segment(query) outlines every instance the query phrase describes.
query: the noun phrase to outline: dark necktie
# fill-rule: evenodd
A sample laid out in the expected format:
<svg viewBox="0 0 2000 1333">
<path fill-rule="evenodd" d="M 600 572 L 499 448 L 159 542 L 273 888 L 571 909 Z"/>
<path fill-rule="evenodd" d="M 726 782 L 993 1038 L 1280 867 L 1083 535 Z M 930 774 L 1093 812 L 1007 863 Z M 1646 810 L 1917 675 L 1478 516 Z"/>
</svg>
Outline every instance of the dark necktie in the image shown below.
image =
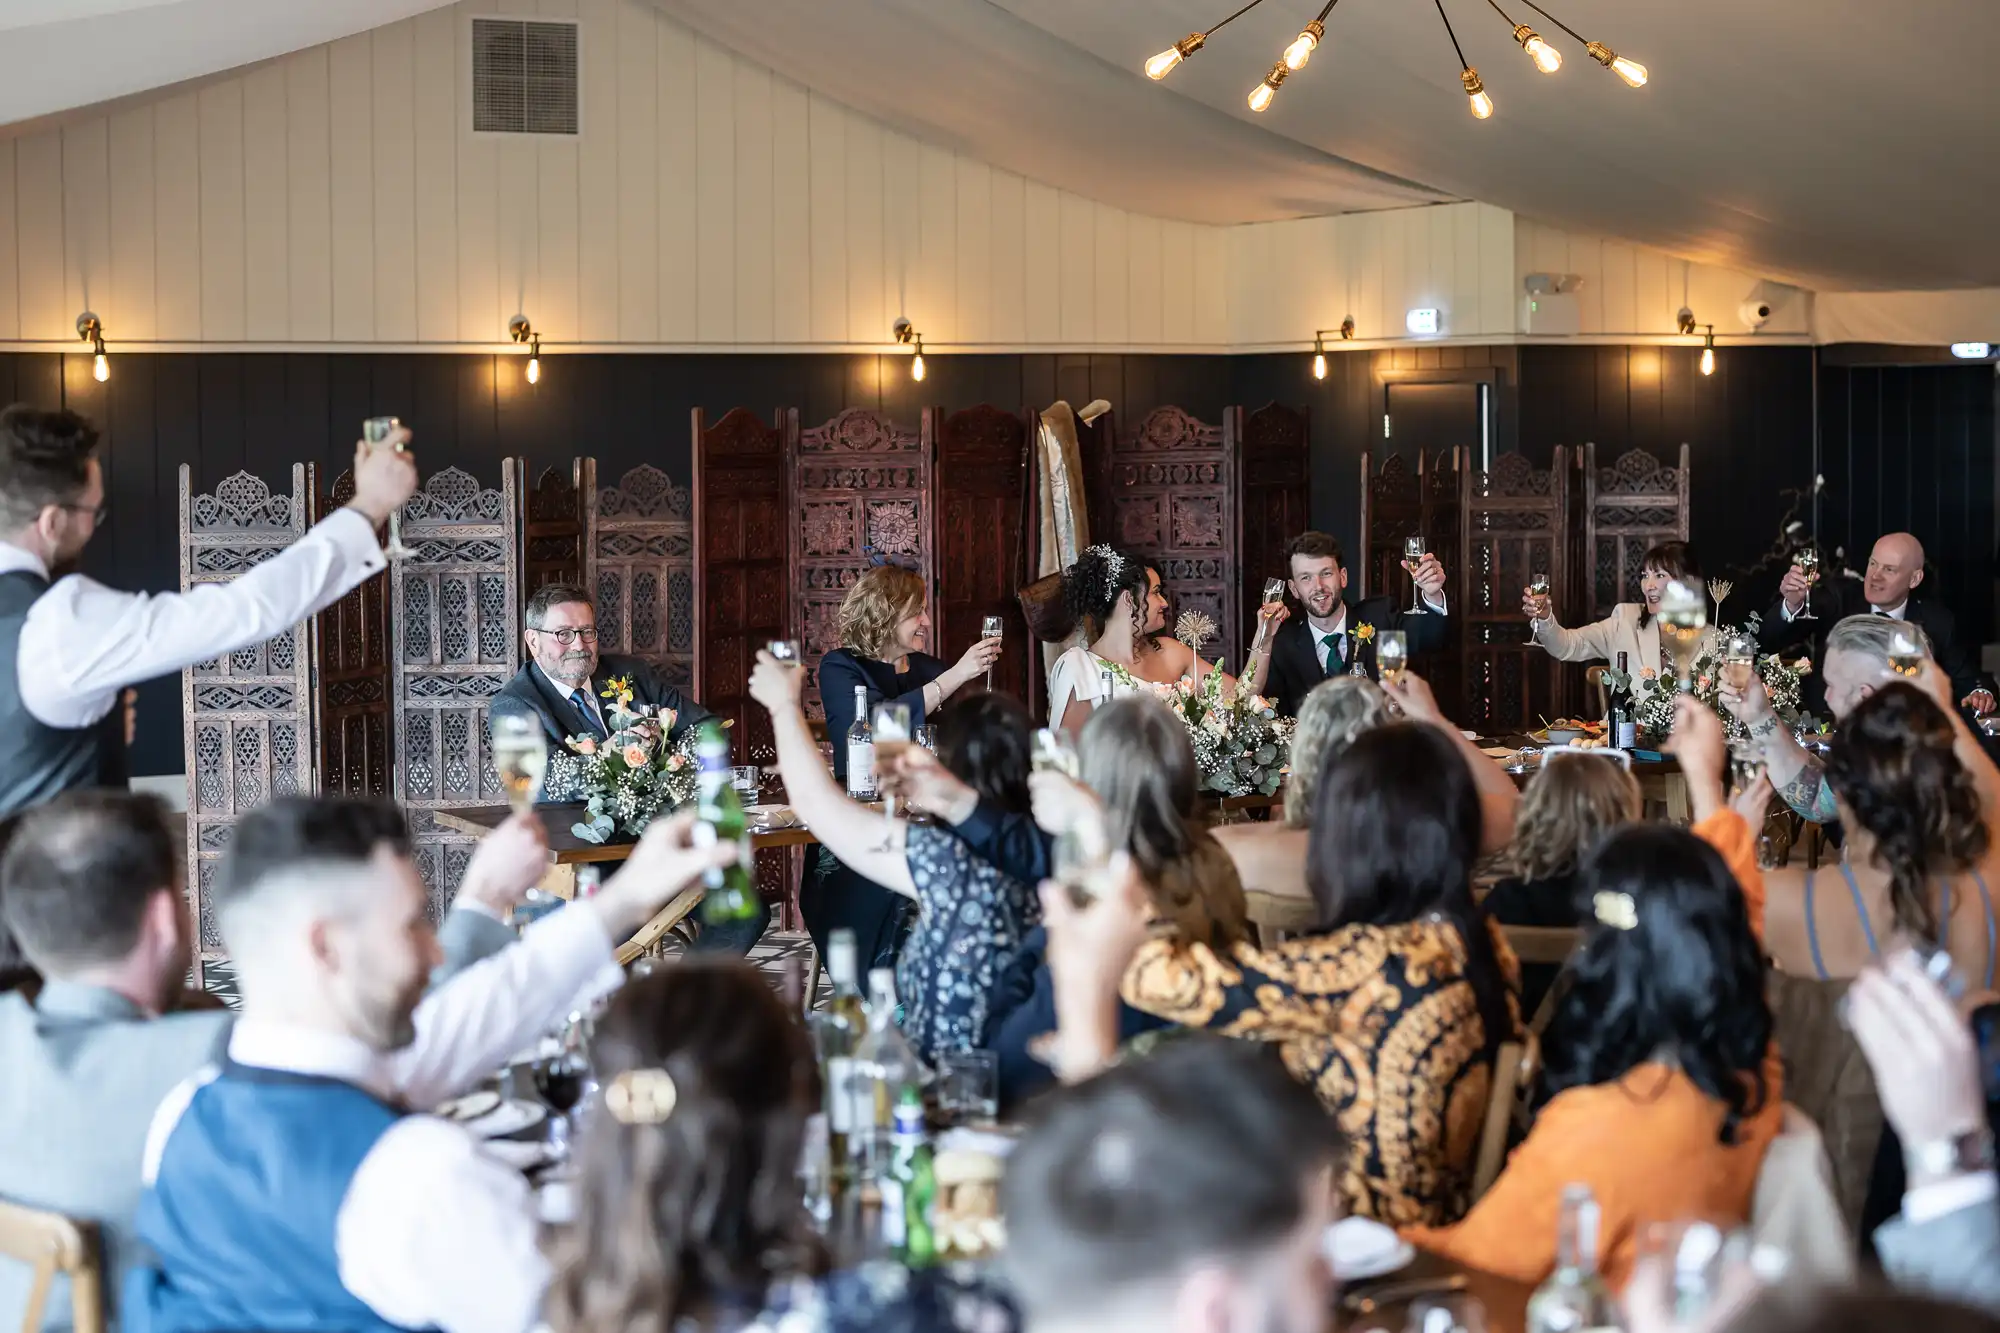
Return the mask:
<svg viewBox="0 0 2000 1333">
<path fill-rule="evenodd" d="M 585 690 L 580 687 L 571 692 L 571 701 L 583 719 L 588 733 L 601 739 L 605 738 L 607 734 L 590 702 Z"/>
</svg>

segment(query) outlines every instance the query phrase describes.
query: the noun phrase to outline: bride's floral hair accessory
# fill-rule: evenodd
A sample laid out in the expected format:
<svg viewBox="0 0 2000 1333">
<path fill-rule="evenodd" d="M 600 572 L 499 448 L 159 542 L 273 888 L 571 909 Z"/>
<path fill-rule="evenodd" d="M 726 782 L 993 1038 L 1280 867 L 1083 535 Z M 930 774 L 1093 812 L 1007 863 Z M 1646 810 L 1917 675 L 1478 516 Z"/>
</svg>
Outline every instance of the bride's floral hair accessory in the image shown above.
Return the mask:
<svg viewBox="0 0 2000 1333">
<path fill-rule="evenodd" d="M 1103 564 L 1107 586 L 1115 586 L 1124 571 L 1124 556 L 1108 544 L 1099 543 L 1085 549 L 1084 555 L 1097 557 Z"/>
</svg>

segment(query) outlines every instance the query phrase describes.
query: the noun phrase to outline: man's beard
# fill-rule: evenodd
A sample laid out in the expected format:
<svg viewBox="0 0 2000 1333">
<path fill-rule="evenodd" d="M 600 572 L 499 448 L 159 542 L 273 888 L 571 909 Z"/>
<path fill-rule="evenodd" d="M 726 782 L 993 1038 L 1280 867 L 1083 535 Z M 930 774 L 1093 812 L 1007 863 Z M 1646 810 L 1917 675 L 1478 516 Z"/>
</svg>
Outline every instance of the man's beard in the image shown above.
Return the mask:
<svg viewBox="0 0 2000 1333">
<path fill-rule="evenodd" d="M 1337 594 L 1328 593 L 1321 595 L 1316 594 L 1307 604 L 1309 610 L 1314 616 L 1323 617 L 1330 615 L 1339 602 Z M 1321 599 L 1322 595 L 1324 599 L 1323 605 Z"/>
<path fill-rule="evenodd" d="M 358 1004 L 352 1016 L 356 1030 L 353 1034 L 374 1052 L 387 1053 L 408 1047 L 415 1038 L 414 1015 L 428 979 L 420 976 L 412 985 L 387 996 L 365 998 Z"/>
<path fill-rule="evenodd" d="M 581 685 L 588 682 L 597 665 L 594 654 L 565 654 L 560 660 L 558 668 L 558 678 L 568 684 Z"/>
</svg>

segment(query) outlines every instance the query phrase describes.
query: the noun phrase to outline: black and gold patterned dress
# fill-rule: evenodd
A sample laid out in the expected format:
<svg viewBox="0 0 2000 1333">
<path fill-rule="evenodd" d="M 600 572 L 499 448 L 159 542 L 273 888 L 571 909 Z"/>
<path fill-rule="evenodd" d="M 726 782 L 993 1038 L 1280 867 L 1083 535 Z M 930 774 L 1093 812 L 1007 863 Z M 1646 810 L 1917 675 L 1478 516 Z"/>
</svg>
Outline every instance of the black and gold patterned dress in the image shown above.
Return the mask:
<svg viewBox="0 0 2000 1333">
<path fill-rule="evenodd" d="M 1289 940 L 1267 951 L 1244 943 L 1223 956 L 1206 947 L 1156 939 L 1141 947 L 1124 979 L 1124 999 L 1139 1010 L 1226 1035 L 1277 1042 L 1288 1069 L 1317 1093 L 1355 1145 L 1341 1185 L 1348 1210 L 1390 1225 L 1438 1224 L 1462 1218 L 1468 1207 L 1474 1162 L 1497 1048 L 1515 1033 L 1488 1034 L 1465 970 L 1465 949 L 1454 925 L 1428 920 L 1394 926 L 1351 925 L 1327 934 Z M 1518 963 L 1496 929 L 1492 935 L 1517 1031 Z"/>
</svg>

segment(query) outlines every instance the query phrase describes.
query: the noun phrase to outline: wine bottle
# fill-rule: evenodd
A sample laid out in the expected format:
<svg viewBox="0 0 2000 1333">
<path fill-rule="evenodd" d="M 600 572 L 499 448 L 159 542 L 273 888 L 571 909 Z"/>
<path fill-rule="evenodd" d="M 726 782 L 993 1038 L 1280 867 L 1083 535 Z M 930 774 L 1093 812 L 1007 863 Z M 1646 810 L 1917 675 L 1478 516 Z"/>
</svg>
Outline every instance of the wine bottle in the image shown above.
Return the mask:
<svg viewBox="0 0 2000 1333">
<path fill-rule="evenodd" d="M 890 1168 L 894 1106 L 904 1085 L 920 1086 L 921 1064 L 894 1021 L 897 1005 L 893 970 L 881 967 L 870 971 L 869 1030 L 855 1051 L 852 1084 L 855 1090 L 849 1152 L 860 1163 L 861 1197 L 879 1199 Z"/>
<path fill-rule="evenodd" d="M 1621 651 L 1616 654 L 1616 670 L 1618 682 L 1608 692 L 1608 713 L 1606 721 L 1609 742 L 1616 748 L 1630 751 L 1637 747 L 1636 720 L 1628 663 L 1628 653 Z"/>
<path fill-rule="evenodd" d="M 868 720 L 867 690 L 865 686 L 856 686 L 854 691 L 855 701 L 855 718 L 846 735 L 846 793 L 855 800 L 872 801 L 875 797 L 873 733 Z"/>
<path fill-rule="evenodd" d="M 713 924 L 726 924 L 751 919 L 764 909 L 751 875 L 752 851 L 743 804 L 730 782 L 731 748 L 726 729 L 713 717 L 699 724 L 695 746 L 698 766 L 696 805 L 697 825 L 696 840 L 702 844 L 734 843 L 739 853 L 735 863 L 704 871 L 703 921 Z"/>
<path fill-rule="evenodd" d="M 933 1208 L 937 1189 L 932 1148 L 926 1130 L 921 1092 L 913 1082 L 900 1088 L 893 1111 L 890 1169 L 883 1182 L 882 1207 L 883 1239 L 906 1268 L 925 1268 L 936 1261 L 937 1249 L 933 1220 Z"/>
<path fill-rule="evenodd" d="M 855 1122 L 854 1053 L 868 1026 L 867 1010 L 857 984 L 857 949 L 854 931 L 844 928 L 833 931 L 828 939 L 826 959 L 834 990 L 829 1004 L 816 1018 L 815 1034 L 823 1070 L 831 1174 L 842 1187 L 851 1181 L 856 1167 L 849 1150 Z"/>
<path fill-rule="evenodd" d="M 1529 1298 L 1526 1314 L 1527 1333 L 1581 1333 L 1618 1328 L 1618 1323 L 1607 1288 L 1597 1270 L 1597 1235 L 1601 1210 L 1588 1186 L 1574 1183 L 1563 1189 L 1558 1224 L 1556 1269 Z"/>
</svg>

